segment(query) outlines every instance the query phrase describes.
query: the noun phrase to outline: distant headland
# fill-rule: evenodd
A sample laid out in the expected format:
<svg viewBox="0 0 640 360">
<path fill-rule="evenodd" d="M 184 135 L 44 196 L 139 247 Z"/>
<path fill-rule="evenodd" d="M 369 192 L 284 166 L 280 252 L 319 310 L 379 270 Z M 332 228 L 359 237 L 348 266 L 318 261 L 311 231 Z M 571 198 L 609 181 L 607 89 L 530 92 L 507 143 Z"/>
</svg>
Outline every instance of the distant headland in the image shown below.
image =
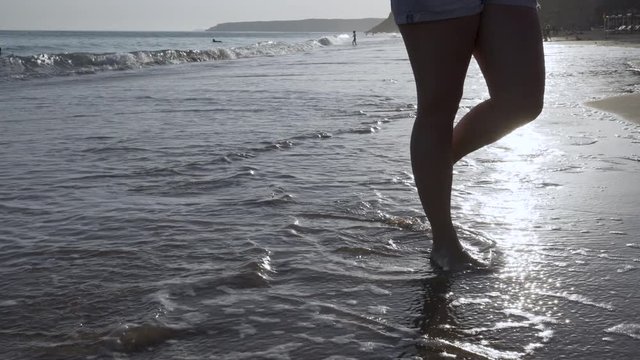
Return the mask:
<svg viewBox="0 0 640 360">
<path fill-rule="evenodd" d="M 385 19 L 381 22 L 367 31 L 369 33 L 390 33 L 399 32 L 399 29 L 395 22 L 394 18 L 392 13 L 390 13 L 387 19 Z"/>
<path fill-rule="evenodd" d="M 364 18 L 362 19 L 314 19 L 273 21 L 239 22 L 221 23 L 206 30 L 209 31 L 262 31 L 285 32 L 349 32 L 354 31 L 364 32 L 369 30 L 382 22 L 384 18 Z"/>
</svg>

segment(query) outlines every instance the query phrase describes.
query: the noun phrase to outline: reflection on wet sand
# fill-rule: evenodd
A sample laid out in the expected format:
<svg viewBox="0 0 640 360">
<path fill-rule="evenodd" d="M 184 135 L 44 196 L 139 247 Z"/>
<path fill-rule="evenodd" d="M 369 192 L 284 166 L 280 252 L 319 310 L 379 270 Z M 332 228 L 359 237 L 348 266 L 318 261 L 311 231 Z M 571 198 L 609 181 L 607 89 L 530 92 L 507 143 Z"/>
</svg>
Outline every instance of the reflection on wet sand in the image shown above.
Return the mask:
<svg viewBox="0 0 640 360">
<path fill-rule="evenodd" d="M 424 341 L 418 344 L 418 353 L 425 358 L 437 354 L 441 354 L 449 349 L 443 349 L 442 344 L 437 343 L 437 339 L 451 339 L 455 337 L 454 329 L 458 327 L 453 316 L 451 316 L 449 295 L 451 286 L 450 285 L 451 279 L 443 275 L 424 280 L 423 286 L 424 296 L 421 315 L 415 320 L 415 326 L 419 329 Z"/>
</svg>

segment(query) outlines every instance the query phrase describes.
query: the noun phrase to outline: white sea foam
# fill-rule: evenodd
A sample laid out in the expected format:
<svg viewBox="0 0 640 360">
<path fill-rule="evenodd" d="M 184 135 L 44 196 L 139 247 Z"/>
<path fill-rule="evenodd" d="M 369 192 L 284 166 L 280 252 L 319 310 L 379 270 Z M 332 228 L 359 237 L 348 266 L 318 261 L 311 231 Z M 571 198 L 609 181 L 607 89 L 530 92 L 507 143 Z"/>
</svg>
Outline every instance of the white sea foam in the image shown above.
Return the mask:
<svg viewBox="0 0 640 360">
<path fill-rule="evenodd" d="M 633 271 L 639 269 L 635 266 L 629 265 L 625 265 L 624 267 L 617 270 L 618 273 L 625 273 Z"/>
<path fill-rule="evenodd" d="M 463 297 L 455 300 L 452 303 L 453 306 L 459 306 L 463 305 L 472 304 L 480 305 L 487 304 L 492 302 L 492 300 L 487 298 L 467 298 Z"/>
<path fill-rule="evenodd" d="M 389 310 L 390 308 L 387 306 L 377 305 L 379 306 L 372 306 L 368 307 L 368 311 L 370 314 L 377 315 L 382 315 L 386 314 Z"/>
<path fill-rule="evenodd" d="M 609 328 L 605 330 L 605 332 L 615 334 L 625 335 L 635 339 L 640 339 L 640 324 L 626 323 Z"/>
<path fill-rule="evenodd" d="M 582 304 L 596 307 L 611 311 L 613 311 L 616 309 L 610 304 L 597 302 L 587 298 L 587 297 L 577 294 L 561 293 L 555 294 L 557 293 L 542 292 L 541 294 L 543 295 L 560 298 L 563 298 L 570 301 L 577 302 Z"/>
<path fill-rule="evenodd" d="M 483 344 L 477 344 L 455 341 L 450 341 L 442 339 L 423 338 L 420 342 L 427 346 L 433 346 L 440 347 L 444 346 L 449 348 L 458 349 L 481 358 L 495 359 L 498 360 L 519 359 L 526 354 L 512 351 L 503 351 L 489 347 Z"/>
<path fill-rule="evenodd" d="M 279 56 L 311 51 L 318 48 L 345 44 L 349 40 L 346 34 L 332 36 L 326 36 L 319 39 L 293 43 L 278 41 L 264 41 L 245 46 L 199 50 L 182 50 L 174 49 L 117 53 L 77 53 L 41 54 L 30 56 L 14 56 L 0 57 L 0 79 L 25 79 L 42 77 L 87 74 L 108 71 L 137 69 L 152 66 L 241 59 L 243 58 Z"/>
<path fill-rule="evenodd" d="M 326 36 L 321 38 L 317 40 L 318 43 L 324 46 L 337 45 L 343 45 L 351 42 L 351 38 L 350 35 L 346 34 L 339 34 L 341 35 L 333 36 Z"/>
</svg>

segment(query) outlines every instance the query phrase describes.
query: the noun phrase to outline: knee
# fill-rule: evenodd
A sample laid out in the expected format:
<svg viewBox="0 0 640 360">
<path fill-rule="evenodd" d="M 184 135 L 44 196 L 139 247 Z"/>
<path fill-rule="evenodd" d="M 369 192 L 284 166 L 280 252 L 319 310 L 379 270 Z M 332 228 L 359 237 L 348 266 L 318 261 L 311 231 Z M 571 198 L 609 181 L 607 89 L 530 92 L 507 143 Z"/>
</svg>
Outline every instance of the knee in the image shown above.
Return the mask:
<svg viewBox="0 0 640 360">
<path fill-rule="evenodd" d="M 542 95 L 530 94 L 529 95 L 509 96 L 498 97 L 492 100 L 494 106 L 508 118 L 517 126 L 521 126 L 534 120 L 539 116 L 542 111 L 544 102 Z"/>
<path fill-rule="evenodd" d="M 442 91 L 424 96 L 418 96 L 418 115 L 423 118 L 430 119 L 436 119 L 445 118 L 453 120 L 459 109 L 459 105 L 462 97 L 462 90 L 458 91 Z"/>
<path fill-rule="evenodd" d="M 542 113 L 544 102 L 543 96 L 532 96 L 518 104 L 520 117 L 524 119 L 527 123 L 534 120 Z"/>
</svg>

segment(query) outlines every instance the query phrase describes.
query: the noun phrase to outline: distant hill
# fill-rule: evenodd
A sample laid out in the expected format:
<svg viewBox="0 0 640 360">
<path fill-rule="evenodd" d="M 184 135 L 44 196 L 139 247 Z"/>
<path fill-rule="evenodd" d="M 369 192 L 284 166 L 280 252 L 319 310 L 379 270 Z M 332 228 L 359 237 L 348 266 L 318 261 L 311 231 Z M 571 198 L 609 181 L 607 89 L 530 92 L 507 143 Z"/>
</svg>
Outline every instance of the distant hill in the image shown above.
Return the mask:
<svg viewBox="0 0 640 360">
<path fill-rule="evenodd" d="M 362 19 L 312 19 L 285 21 L 269 21 L 247 22 L 235 22 L 219 24 L 208 29 L 207 31 L 263 31 L 286 32 L 346 32 L 357 31 L 362 32 L 366 31 L 380 23 L 385 19 L 379 18 L 366 18 Z"/>
<path fill-rule="evenodd" d="M 390 13 L 389 17 L 383 21 L 367 31 L 369 33 L 388 33 L 399 32 L 398 26 L 396 24 L 392 13 Z"/>
</svg>

